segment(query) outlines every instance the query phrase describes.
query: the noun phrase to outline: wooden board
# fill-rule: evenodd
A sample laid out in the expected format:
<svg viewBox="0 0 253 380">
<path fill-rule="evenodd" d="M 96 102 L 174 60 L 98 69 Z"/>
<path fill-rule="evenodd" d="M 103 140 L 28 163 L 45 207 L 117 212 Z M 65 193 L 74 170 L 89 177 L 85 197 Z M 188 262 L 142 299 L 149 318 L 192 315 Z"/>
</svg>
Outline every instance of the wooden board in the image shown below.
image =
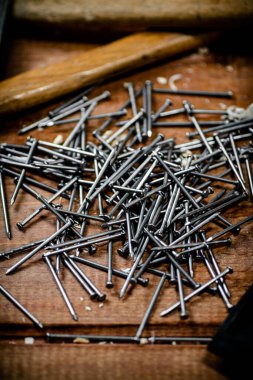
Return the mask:
<svg viewBox="0 0 253 380">
<path fill-rule="evenodd" d="M 84 378 L 88 380 L 97 379 L 108 379 L 123 380 L 128 379 L 139 380 L 142 376 L 147 380 L 159 379 L 164 380 L 169 377 L 176 380 L 180 380 L 184 378 L 197 378 L 200 380 L 222 380 L 228 378 L 216 371 L 217 361 L 215 357 L 206 353 L 205 347 L 198 347 L 194 346 L 184 347 L 172 346 L 168 347 L 160 346 L 144 346 L 140 347 L 123 345 L 91 345 L 87 346 L 79 345 L 53 345 L 43 344 L 35 342 L 35 346 L 27 346 L 13 341 L 8 345 L 0 345 L 0 350 L 5 359 L 0 372 L 1 380 L 13 380 L 19 378 L 28 380 L 32 380 L 36 379 L 40 380 L 53 379 L 58 377 L 64 380 L 71 378 L 80 380 Z"/>
<path fill-rule="evenodd" d="M 59 373 L 66 377 L 71 373 L 78 378 L 82 377 L 81 367 L 86 368 L 90 377 L 95 375 L 100 379 L 103 369 L 109 379 L 113 367 L 116 372 L 115 378 L 124 378 L 125 374 L 137 379 L 142 375 L 146 380 L 152 377 L 159 379 L 169 376 L 176 378 L 198 378 L 223 379 L 222 375 L 217 372 L 217 364 L 214 360 L 215 371 L 206 359 L 206 347 L 184 345 L 175 347 L 168 346 L 140 347 L 128 345 L 105 346 L 91 345 L 87 347 L 45 343 L 42 333 L 33 328 L 30 322 L 2 297 L 0 297 L 0 332 L 2 337 L 0 349 L 4 358 L 0 364 L 0 377 L 12 379 L 20 373 L 20 378 L 38 378 L 38 372 L 42 378 L 54 378 L 54 373 Z M 108 299 L 100 309 L 98 303 L 89 300 L 82 290 L 69 275 L 65 276 L 64 283 L 79 316 L 78 323 L 72 320 L 44 263 L 39 260 L 39 255 L 12 276 L 5 276 L 5 270 L 15 262 L 16 258 L 0 262 L 0 282 L 45 324 L 45 330 L 52 332 L 65 332 L 115 334 L 130 335 L 135 333 L 155 288 L 158 280 L 149 274 L 150 284 L 148 288 L 137 287 L 123 301 L 118 299 L 118 293 L 123 282 L 120 278 L 115 280 L 115 287 L 111 290 L 105 289 L 105 275 L 90 269 L 86 269 L 98 287 L 107 293 Z M 236 104 L 246 107 L 252 100 L 253 78 L 253 55 L 232 50 L 228 53 L 214 47 L 208 55 L 196 53 L 124 77 L 100 88 L 97 93 L 107 89 L 112 92 L 112 100 L 100 105 L 98 111 L 116 110 L 128 96 L 122 85 L 123 81 L 132 81 L 141 86 L 147 78 L 153 80 L 156 85 L 158 76 L 169 77 L 174 74 L 182 73 L 183 79 L 177 82 L 178 87 L 205 90 L 233 90 L 236 97 L 231 100 L 191 98 L 196 107 L 219 108 L 221 102 L 227 105 Z M 182 322 L 177 312 L 166 318 L 159 317 L 160 310 L 174 302 L 176 296 L 173 288 L 166 285 L 151 317 L 145 334 L 170 335 L 213 335 L 228 313 L 219 298 L 206 295 L 197 298 L 188 305 L 190 318 Z M 253 279 L 253 258 L 250 248 L 253 242 L 252 223 L 242 227 L 240 235 L 232 239 L 233 243 L 230 248 L 217 250 L 217 258 L 222 269 L 231 264 L 235 272 L 227 279 L 232 295 L 232 300 L 234 304 L 251 284 Z M 21 220 L 39 204 L 29 196 L 21 192 L 14 207 L 10 209 L 10 219 L 14 237 L 10 242 L 5 238 L 2 217 L 0 223 L 1 251 L 49 235 L 56 222 L 51 217 L 38 219 L 23 234 L 15 226 L 15 222 Z M 32 112 L 28 112 L 19 118 L 10 118 L 2 123 L 1 142 L 24 143 L 25 136 L 17 136 L 16 132 L 23 124 L 27 124 L 46 114 L 56 103 Z M 68 128 L 58 127 L 32 133 L 34 137 L 46 139 L 52 141 L 58 133 L 67 134 Z M 245 202 L 243 207 L 229 210 L 229 217 L 236 221 L 249 214 L 253 204 Z M 159 130 L 168 137 L 175 136 L 178 142 L 184 142 L 186 129 L 164 129 Z M 23 341 L 24 336 L 35 336 L 38 343 L 31 347 L 24 346 Z M 166 96 L 157 96 L 153 107 L 157 110 L 163 102 Z M 9 202 L 13 189 L 12 180 L 7 180 L 7 196 Z M 13 62 L 9 62 L 8 71 L 10 75 L 17 67 L 17 63 L 12 55 Z M 33 58 L 40 54 L 43 43 L 33 47 Z M 207 277 L 203 268 L 198 268 L 197 277 L 204 281 Z M 129 368 L 127 373 L 122 363 L 126 355 L 126 351 L 129 355 Z M 104 252 L 101 248 L 96 256 L 98 261 L 104 262 Z M 176 108 L 180 106 L 183 97 L 172 97 Z M 35 67 L 41 64 L 40 60 L 33 59 L 26 64 Z M 129 266 L 122 258 L 114 257 L 122 267 Z M 68 56 L 69 52 L 65 45 L 62 55 Z M 97 124 L 93 121 L 90 125 L 90 133 Z M 19 62 L 26 62 L 20 51 Z M 90 306 L 92 310 L 87 312 L 84 306 Z M 100 366 L 95 365 L 95 359 L 99 360 Z M 29 370 L 31 361 L 33 370 Z"/>
<path fill-rule="evenodd" d="M 195 0 L 179 0 L 176 2 L 168 0 L 161 0 L 154 5 L 154 0 L 144 0 L 146 1 L 134 0 L 128 1 L 118 0 L 116 4 L 113 0 L 102 1 L 104 0 L 75 0 L 71 2 L 64 0 L 57 1 L 47 0 L 40 2 L 33 0 L 15 0 L 13 12 L 16 19 L 24 21 L 36 27 L 42 26 L 53 29 L 71 30 L 73 32 L 79 33 L 88 29 L 96 31 L 98 27 L 107 30 L 138 30 L 151 26 L 185 28 L 189 27 L 198 29 L 201 28 L 219 27 L 240 25 L 252 22 L 253 7 L 251 1 L 221 0 L 214 2 L 211 0 L 202 0 L 201 4 Z"/>
</svg>

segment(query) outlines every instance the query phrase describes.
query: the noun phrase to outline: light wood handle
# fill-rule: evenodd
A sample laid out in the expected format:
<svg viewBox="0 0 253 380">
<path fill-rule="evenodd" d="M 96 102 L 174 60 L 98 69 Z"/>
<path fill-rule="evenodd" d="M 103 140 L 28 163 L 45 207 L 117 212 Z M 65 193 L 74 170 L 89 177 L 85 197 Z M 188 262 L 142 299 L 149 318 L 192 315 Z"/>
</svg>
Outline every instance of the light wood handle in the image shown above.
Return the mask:
<svg viewBox="0 0 253 380">
<path fill-rule="evenodd" d="M 38 105 L 96 82 L 104 78 L 108 78 L 131 69 L 140 67 L 159 60 L 200 46 L 215 38 L 216 34 L 187 35 L 185 34 L 161 32 L 145 32 L 131 35 L 90 51 L 79 54 L 69 60 L 62 61 L 62 62 L 26 72 L 0 82 L 0 114 L 5 114 L 12 113 L 26 109 L 33 106 Z"/>
</svg>

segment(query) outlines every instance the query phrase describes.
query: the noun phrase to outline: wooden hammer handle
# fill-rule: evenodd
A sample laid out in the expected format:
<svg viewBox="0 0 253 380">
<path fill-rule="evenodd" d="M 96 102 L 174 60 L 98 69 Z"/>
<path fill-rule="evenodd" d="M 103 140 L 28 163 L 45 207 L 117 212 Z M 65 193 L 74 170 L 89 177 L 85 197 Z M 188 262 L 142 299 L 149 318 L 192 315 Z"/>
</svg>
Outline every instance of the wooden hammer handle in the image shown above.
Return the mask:
<svg viewBox="0 0 253 380">
<path fill-rule="evenodd" d="M 141 67 L 148 64 L 182 52 L 187 51 L 205 44 L 214 38 L 216 34 L 187 35 L 185 34 L 161 32 L 145 32 L 131 35 L 90 51 L 79 54 L 69 60 L 26 72 L 0 82 L 0 114 L 8 114 L 27 109 L 79 89 L 96 82 L 104 78 L 108 78 L 131 69 Z"/>
</svg>

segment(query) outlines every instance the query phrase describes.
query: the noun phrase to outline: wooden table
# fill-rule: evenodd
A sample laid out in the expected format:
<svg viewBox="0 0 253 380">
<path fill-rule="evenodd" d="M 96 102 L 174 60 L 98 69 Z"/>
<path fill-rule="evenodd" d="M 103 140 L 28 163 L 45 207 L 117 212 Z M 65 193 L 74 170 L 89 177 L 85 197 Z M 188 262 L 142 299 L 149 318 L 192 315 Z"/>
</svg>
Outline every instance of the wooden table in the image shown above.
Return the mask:
<svg viewBox="0 0 253 380">
<path fill-rule="evenodd" d="M 166 379 L 223 379 L 227 376 L 222 372 L 220 360 L 208 352 L 205 345 L 187 344 L 168 345 L 94 344 L 87 345 L 52 343 L 45 342 L 44 334 L 34 328 L 31 323 L 6 300 L 0 295 L 0 350 L 1 354 L 0 367 L 0 376 L 1 380 L 18 379 L 76 379 Z M 107 299 L 101 308 L 96 301 L 90 301 L 79 286 L 67 272 L 64 278 L 64 284 L 79 316 L 78 323 L 72 320 L 45 265 L 37 256 L 27 263 L 15 275 L 5 276 L 5 271 L 18 259 L 2 260 L 0 264 L 0 282 L 44 324 L 44 331 L 60 332 L 134 335 L 154 292 L 158 279 L 150 275 L 150 284 L 148 288 L 137 287 L 122 301 L 117 297 L 124 280 L 116 279 L 114 288 L 110 290 L 105 288 L 106 275 L 88 268 L 86 273 L 91 276 L 98 287 L 107 293 Z M 124 81 L 132 81 L 138 85 L 142 85 L 146 79 L 152 80 L 158 88 L 157 77 L 162 76 L 168 78 L 174 74 L 182 73 L 182 80 L 177 82 L 178 87 L 205 90 L 232 90 L 235 94 L 235 98 L 231 100 L 198 98 L 191 99 L 197 107 L 220 108 L 222 103 L 229 105 L 236 104 L 245 108 L 252 101 L 253 77 L 253 53 L 247 47 L 228 45 L 225 41 L 211 47 L 209 53 L 195 52 L 186 56 L 179 56 L 174 59 L 125 76 L 102 86 L 97 93 L 106 88 L 112 92 L 112 100 L 99 105 L 99 111 L 116 110 L 128 96 L 122 85 Z M 173 287 L 165 286 L 145 331 L 147 335 L 182 336 L 212 336 L 228 314 L 220 298 L 205 294 L 188 304 L 189 318 L 181 322 L 179 313 L 175 313 L 166 318 L 161 318 L 158 313 L 176 300 Z M 68 57 L 80 50 L 92 48 L 95 44 L 54 41 L 47 39 L 33 40 L 27 37 L 21 38 L 15 37 L 10 42 L 11 49 L 8 53 L 5 74 L 6 78 L 14 74 Z M 235 272 L 227 278 L 234 305 L 253 281 L 253 257 L 251 251 L 253 240 L 251 223 L 243 226 L 240 236 L 233 238 L 232 247 L 215 250 L 221 268 L 231 265 Z M 21 190 L 14 207 L 9 207 L 13 239 L 8 242 L 5 236 L 2 214 L 0 214 L 1 252 L 11 247 L 15 247 L 30 241 L 48 236 L 55 227 L 55 220 L 45 213 L 21 233 L 14 224 L 21 220 L 40 204 Z M 58 103 L 53 103 L 19 116 L 14 116 L 1 122 L 1 142 L 24 143 L 26 137 L 16 135 L 17 130 L 23 125 L 38 119 Z M 245 201 L 240 208 L 235 207 L 226 214 L 234 223 L 253 212 L 252 202 Z M 32 136 L 51 141 L 60 133 L 66 135 L 69 131 L 65 128 L 49 128 L 42 132 L 33 132 Z M 163 129 L 159 130 L 167 137 L 175 136 L 178 143 L 186 140 L 184 128 L 172 129 Z M 7 187 L 7 197 L 9 202 L 14 188 L 12 179 L 8 179 L 6 183 Z M 157 96 L 154 104 L 155 110 L 163 103 L 165 96 Z M 35 340 L 34 345 L 24 345 L 24 337 L 33 336 Z M 180 106 L 184 97 L 172 97 L 175 107 Z M 115 255 L 118 266 L 127 267 L 125 260 Z M 96 255 L 99 262 L 105 262 L 102 249 Z M 202 271 L 197 268 L 199 277 L 203 276 Z M 86 310 L 87 305 L 92 311 Z M 96 127 L 96 122 L 90 125 Z"/>
</svg>

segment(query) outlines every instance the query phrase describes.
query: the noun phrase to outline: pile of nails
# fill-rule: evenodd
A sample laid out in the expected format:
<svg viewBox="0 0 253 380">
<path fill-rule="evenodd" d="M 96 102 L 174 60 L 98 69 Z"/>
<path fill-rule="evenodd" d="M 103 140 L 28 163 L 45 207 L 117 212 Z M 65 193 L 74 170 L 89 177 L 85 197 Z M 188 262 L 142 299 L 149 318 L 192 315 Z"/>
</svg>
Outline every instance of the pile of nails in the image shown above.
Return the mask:
<svg viewBox="0 0 253 380">
<path fill-rule="evenodd" d="M 21 266 L 35 255 L 40 255 L 48 267 L 73 319 L 78 318 L 58 273 L 69 270 L 91 299 L 102 301 L 107 297 L 85 273 L 86 265 L 107 274 L 106 288 L 113 287 L 116 276 L 124 279 L 119 296 L 123 298 L 130 286 L 148 286 L 147 274 L 160 277 L 159 283 L 148 308 L 134 337 L 108 336 L 81 336 L 90 341 L 140 342 L 143 337 L 143 332 L 164 283 L 168 281 L 178 294 L 178 302 L 163 310 L 160 315 L 165 316 L 177 309 L 182 319 L 187 317 L 187 302 L 195 296 L 207 292 L 217 294 L 223 301 L 226 308 L 231 308 L 230 294 L 225 277 L 233 271 L 230 267 L 220 268 L 215 253 L 215 247 L 230 245 L 229 233 L 238 235 L 241 225 L 253 219 L 253 214 L 234 224 L 223 215 L 228 209 L 253 196 L 253 186 L 251 168 L 253 121 L 252 105 L 245 109 L 234 107 L 223 109 L 197 109 L 187 100 L 183 101 L 181 109 L 173 109 L 173 101 L 167 98 L 159 110 L 153 112 L 155 96 L 196 96 L 233 98 L 232 92 L 185 91 L 153 88 L 152 81 L 146 81 L 142 88 L 136 89 L 133 83 L 124 84 L 128 99 L 116 112 L 97 114 L 95 108 L 111 95 L 107 90 L 97 97 L 91 97 L 93 86 L 49 113 L 46 117 L 22 128 L 19 134 L 60 125 L 74 127 L 64 141 L 50 142 L 29 137 L 24 145 L 1 144 L 0 188 L 7 237 L 11 239 L 11 234 L 3 181 L 6 176 L 14 177 L 15 189 L 10 203 L 14 203 L 21 189 L 41 202 L 41 206 L 16 224 L 20 230 L 27 228 L 32 220 L 39 222 L 44 210 L 49 211 L 56 220 L 56 231 L 44 239 L 1 253 L 0 258 L 13 257 L 16 253 L 29 251 L 6 271 L 8 275 L 18 271 Z M 187 133 L 187 142 L 178 145 L 173 137 L 167 138 L 157 132 L 156 126 L 169 127 L 181 125 L 192 127 L 192 131 Z M 38 326 L 43 327 L 40 322 L 4 288 L 0 285 L 0 291 Z M 100 246 L 107 244 L 107 265 L 98 264 L 93 258 Z M 131 267 L 126 271 L 113 266 L 113 257 L 116 253 L 126 258 Z M 203 264 L 210 278 L 207 282 L 199 283 L 195 277 L 195 266 Z M 93 139 L 87 140 L 87 130 L 91 119 L 102 120 L 101 124 L 93 133 Z M 196 338 L 151 337 L 148 342 L 169 342 L 180 339 L 192 341 Z M 49 339 L 75 339 L 73 335 L 48 334 Z M 189 121 L 171 122 L 169 117 L 182 114 Z M 201 114 L 216 115 L 216 120 L 201 122 Z M 98 232 L 91 235 L 86 228 L 91 221 L 95 224 Z M 41 195 L 41 190 L 52 194 L 47 197 Z M 210 339 L 198 337 L 198 343 Z M 191 289 L 185 296 L 186 286 Z M 173 128 L 168 131 L 173 136 Z M 64 205 L 58 199 L 64 199 Z"/>
</svg>

